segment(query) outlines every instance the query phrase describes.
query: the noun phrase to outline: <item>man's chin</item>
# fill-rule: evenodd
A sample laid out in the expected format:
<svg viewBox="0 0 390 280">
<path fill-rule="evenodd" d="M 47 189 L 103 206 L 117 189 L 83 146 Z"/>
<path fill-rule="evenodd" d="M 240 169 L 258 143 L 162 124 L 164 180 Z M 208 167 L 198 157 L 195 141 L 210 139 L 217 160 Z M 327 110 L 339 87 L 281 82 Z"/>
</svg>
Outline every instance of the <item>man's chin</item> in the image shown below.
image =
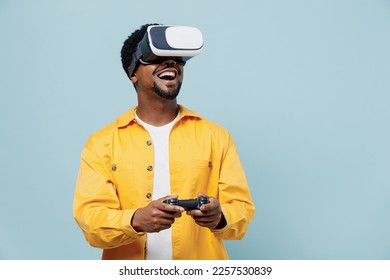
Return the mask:
<svg viewBox="0 0 390 280">
<path fill-rule="evenodd" d="M 155 91 L 157 95 L 165 99 L 169 100 L 173 100 L 177 97 L 179 93 L 178 92 L 172 93 L 163 92 L 159 91 Z"/>
<path fill-rule="evenodd" d="M 181 83 L 180 82 L 176 88 L 169 88 L 168 90 L 164 90 L 159 87 L 155 85 L 154 87 L 155 91 L 156 94 L 161 97 L 168 100 L 174 100 L 178 95 L 180 91 L 181 85 Z"/>
</svg>

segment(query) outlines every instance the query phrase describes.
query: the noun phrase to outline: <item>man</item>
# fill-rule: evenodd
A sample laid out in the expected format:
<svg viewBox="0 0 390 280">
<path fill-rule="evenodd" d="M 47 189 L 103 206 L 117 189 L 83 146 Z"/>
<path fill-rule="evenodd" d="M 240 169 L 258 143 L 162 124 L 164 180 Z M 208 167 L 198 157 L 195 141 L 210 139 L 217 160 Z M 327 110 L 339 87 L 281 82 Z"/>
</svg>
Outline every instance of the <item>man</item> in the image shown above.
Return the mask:
<svg viewBox="0 0 390 280">
<path fill-rule="evenodd" d="M 90 245 L 104 249 L 102 259 L 229 259 L 222 239 L 241 239 L 245 234 L 248 226 L 254 214 L 254 207 L 244 173 L 233 140 L 225 129 L 205 119 L 177 103 L 177 99 L 183 79 L 184 63 L 183 58 L 175 56 L 167 56 L 157 57 L 154 61 L 145 62 L 145 53 L 140 56 L 140 40 L 151 34 L 147 29 L 156 25 L 145 25 L 131 34 L 124 43 L 121 53 L 123 68 L 133 84 L 137 93 L 138 105 L 90 137 L 82 153 L 79 174 L 77 181 L 73 207 L 75 218 Z M 208 203 L 187 211 L 183 206 L 166 203 L 170 199 L 186 200 L 208 196 Z"/>
</svg>

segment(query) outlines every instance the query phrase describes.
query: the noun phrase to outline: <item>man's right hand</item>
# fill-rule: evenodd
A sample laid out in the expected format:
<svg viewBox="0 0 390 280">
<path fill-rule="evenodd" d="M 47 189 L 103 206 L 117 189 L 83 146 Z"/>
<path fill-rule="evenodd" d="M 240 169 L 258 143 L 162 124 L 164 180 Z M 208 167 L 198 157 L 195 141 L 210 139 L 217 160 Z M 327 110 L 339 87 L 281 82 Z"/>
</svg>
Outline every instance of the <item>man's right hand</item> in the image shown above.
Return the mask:
<svg viewBox="0 0 390 280">
<path fill-rule="evenodd" d="M 176 205 L 172 205 L 164 203 L 164 200 L 178 197 L 169 195 L 158 199 L 151 202 L 145 207 L 137 209 L 132 218 L 131 223 L 132 227 L 138 232 L 158 232 L 170 228 L 173 223 L 174 223 L 175 219 L 181 217 L 181 214 L 186 210 L 184 208 Z"/>
</svg>

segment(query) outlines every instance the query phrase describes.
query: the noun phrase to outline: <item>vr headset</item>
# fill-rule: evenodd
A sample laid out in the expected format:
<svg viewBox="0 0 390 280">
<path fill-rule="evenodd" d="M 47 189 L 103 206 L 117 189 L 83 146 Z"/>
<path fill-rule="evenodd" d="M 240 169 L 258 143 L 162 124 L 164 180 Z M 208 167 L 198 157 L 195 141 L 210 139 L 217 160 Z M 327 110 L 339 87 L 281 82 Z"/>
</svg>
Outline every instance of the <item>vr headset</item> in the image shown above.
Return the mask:
<svg viewBox="0 0 390 280">
<path fill-rule="evenodd" d="M 129 77 L 132 77 L 139 63 L 146 64 L 150 64 L 157 63 L 170 58 L 181 61 L 183 64 L 191 58 L 199 54 L 203 47 L 203 38 L 201 32 L 196 27 L 182 26 L 151 25 L 153 26 L 148 26 L 146 33 L 138 45 L 137 49 L 132 57 L 132 62 L 128 69 Z"/>
</svg>

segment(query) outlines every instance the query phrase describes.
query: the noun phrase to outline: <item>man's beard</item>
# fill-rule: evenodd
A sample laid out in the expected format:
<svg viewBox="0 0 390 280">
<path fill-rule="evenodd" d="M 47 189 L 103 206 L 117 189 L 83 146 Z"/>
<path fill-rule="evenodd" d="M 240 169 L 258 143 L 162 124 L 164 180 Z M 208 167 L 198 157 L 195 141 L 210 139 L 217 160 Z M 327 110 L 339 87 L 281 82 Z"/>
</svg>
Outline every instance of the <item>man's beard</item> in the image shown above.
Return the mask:
<svg viewBox="0 0 390 280">
<path fill-rule="evenodd" d="M 155 83 L 154 84 L 154 89 L 156 94 L 161 97 L 168 100 L 172 100 L 176 98 L 177 97 L 179 93 L 181 88 L 182 83 L 181 80 L 178 84 L 177 88 L 173 91 L 168 90 L 164 90 Z"/>
</svg>

